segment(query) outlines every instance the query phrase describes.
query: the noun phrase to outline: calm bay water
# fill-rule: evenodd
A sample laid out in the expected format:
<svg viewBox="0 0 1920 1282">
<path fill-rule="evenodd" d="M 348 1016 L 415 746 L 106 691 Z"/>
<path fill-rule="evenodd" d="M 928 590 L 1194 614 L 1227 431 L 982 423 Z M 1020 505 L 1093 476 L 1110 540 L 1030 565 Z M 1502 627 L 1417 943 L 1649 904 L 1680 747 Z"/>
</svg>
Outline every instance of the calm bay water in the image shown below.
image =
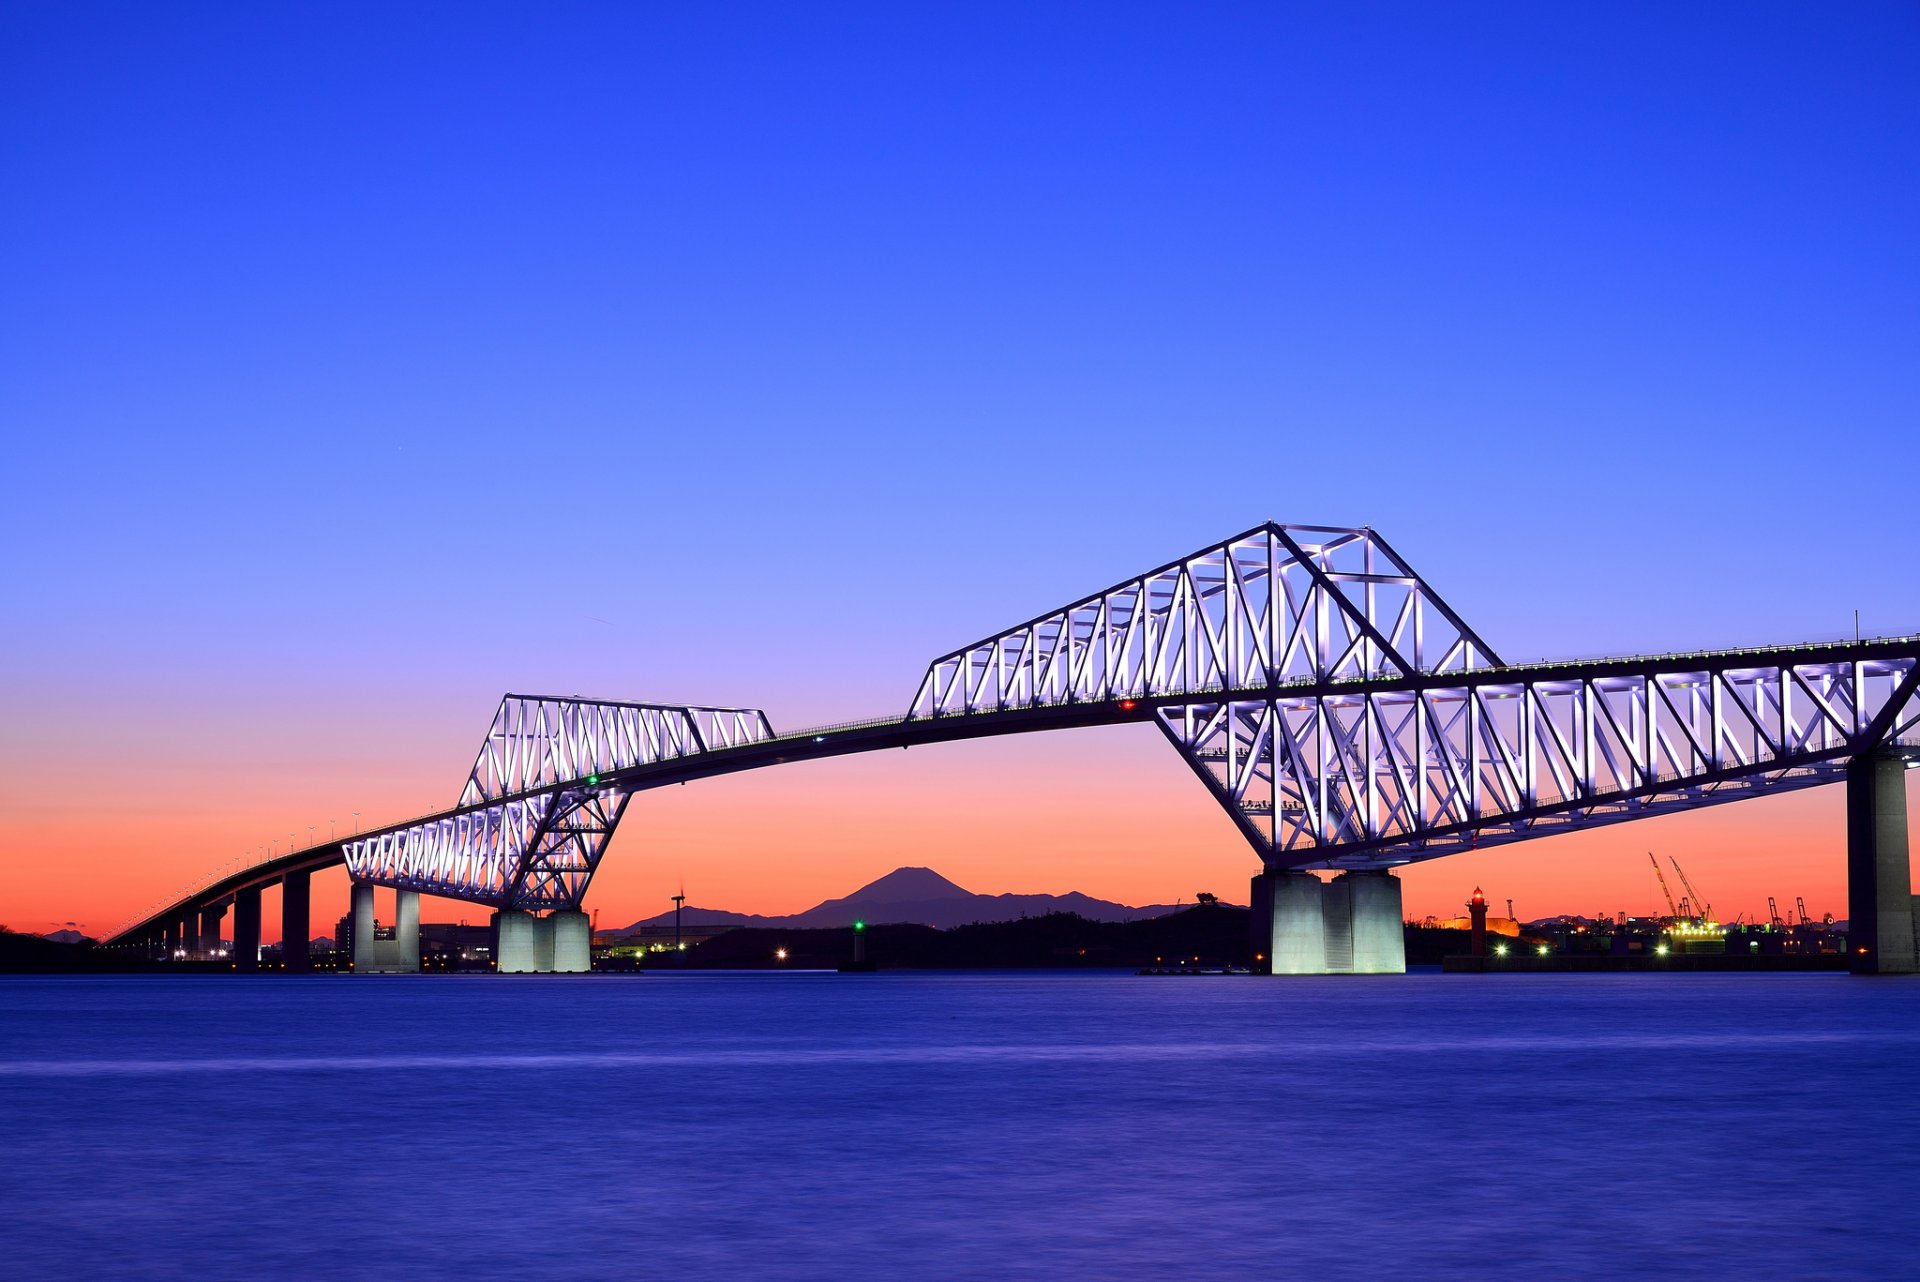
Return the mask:
<svg viewBox="0 0 1920 1282">
<path fill-rule="evenodd" d="M 1920 1277 L 1920 982 L 1823 975 L 1247 978 L 888 974 L 521 977 L 0 978 L 0 1275 L 16 1278 L 861 1278 L 1830 1277 Z"/>
</svg>

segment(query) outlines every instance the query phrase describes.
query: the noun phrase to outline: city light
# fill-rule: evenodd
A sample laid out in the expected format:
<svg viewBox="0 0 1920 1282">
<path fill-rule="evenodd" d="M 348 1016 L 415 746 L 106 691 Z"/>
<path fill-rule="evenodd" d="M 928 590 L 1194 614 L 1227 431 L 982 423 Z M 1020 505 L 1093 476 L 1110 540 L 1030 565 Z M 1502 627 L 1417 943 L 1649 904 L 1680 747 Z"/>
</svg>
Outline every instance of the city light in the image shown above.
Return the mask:
<svg viewBox="0 0 1920 1282">
<path fill-rule="evenodd" d="M 776 961 L 784 962 L 788 959 L 789 953 L 786 948 L 782 947 L 775 950 L 774 955 Z"/>
<path fill-rule="evenodd" d="M 1507 954 L 1508 949 L 1506 944 L 1502 943 L 1495 946 L 1495 955 L 1505 957 Z"/>
</svg>

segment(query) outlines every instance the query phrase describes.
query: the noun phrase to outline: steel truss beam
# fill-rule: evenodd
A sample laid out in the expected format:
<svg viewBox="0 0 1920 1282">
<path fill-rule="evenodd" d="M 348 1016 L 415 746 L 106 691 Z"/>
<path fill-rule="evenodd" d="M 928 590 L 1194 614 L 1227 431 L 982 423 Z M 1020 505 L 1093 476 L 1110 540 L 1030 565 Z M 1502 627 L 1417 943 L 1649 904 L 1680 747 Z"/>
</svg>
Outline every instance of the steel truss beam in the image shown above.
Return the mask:
<svg viewBox="0 0 1920 1282">
<path fill-rule="evenodd" d="M 510 694 L 503 699 L 462 793 L 457 813 L 342 843 L 346 862 L 353 879 L 507 908 L 528 910 L 577 908 L 630 796 L 611 782 L 617 772 L 773 739 L 766 714 L 756 709 L 663 705 Z"/>
<path fill-rule="evenodd" d="M 914 698 L 909 721 L 1076 703 L 1258 688 L 1306 680 L 1368 679 L 1477 669 L 1500 662 L 1490 649 L 1374 530 L 1363 529 L 1267 524 L 933 661 Z"/>
<path fill-rule="evenodd" d="M 1608 661 L 1566 671 L 1487 670 L 1466 679 L 1433 676 L 1310 694 L 1202 701 L 1157 709 L 1157 721 L 1270 868 L 1346 868 L 1391 866 L 1496 844 L 1830 782 L 1841 777 L 1847 760 L 1866 751 L 1920 746 L 1920 660 L 1914 654 L 1795 663 L 1783 653 L 1731 652 L 1684 664 L 1673 660 Z"/>
</svg>

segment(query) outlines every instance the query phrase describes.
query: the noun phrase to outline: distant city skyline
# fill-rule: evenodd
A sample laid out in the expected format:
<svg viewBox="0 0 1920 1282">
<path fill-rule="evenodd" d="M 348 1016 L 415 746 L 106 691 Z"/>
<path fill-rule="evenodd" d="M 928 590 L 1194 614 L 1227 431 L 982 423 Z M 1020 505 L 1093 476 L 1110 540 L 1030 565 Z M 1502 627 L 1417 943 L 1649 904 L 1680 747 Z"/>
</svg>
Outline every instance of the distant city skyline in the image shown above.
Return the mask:
<svg viewBox="0 0 1920 1282">
<path fill-rule="evenodd" d="M 1596 24 L 1572 9 L 1213 11 L 992 9 L 858 18 L 768 6 L 740 17 L 584 7 L 533 25 L 515 6 L 476 4 L 433 24 L 362 8 L 167 11 L 16 7 L 0 16 L 0 133 L 18 197 L 0 208 L 10 498 L 1 511 L 0 921 L 18 930 L 112 929 L 229 860 L 446 806 L 500 693 L 523 689 L 762 706 L 782 728 L 903 710 L 932 656 L 1265 519 L 1378 526 L 1503 654 L 1514 660 L 1849 636 L 1920 632 L 1909 524 L 1920 297 L 1920 19 L 1911 7 L 1638 9 Z M 1157 733 L 1118 726 L 801 765 L 638 797 L 586 900 L 615 920 L 652 915 L 683 883 L 742 911 L 787 912 L 902 864 L 930 866 L 981 893 L 1067 892 L 1145 904 L 1204 889 L 1243 902 L 1254 855 Z M 1678 855 L 1719 906 L 1761 909 L 1769 892 L 1843 914 L 1842 795 L 1832 788 L 1454 857 L 1404 872 L 1408 915 L 1453 915 L 1471 887 L 1564 912 L 1648 908 L 1645 851 Z M 344 877 L 317 884 L 314 922 L 343 911 Z M 427 900 L 428 920 L 477 919 L 480 907 Z"/>
</svg>

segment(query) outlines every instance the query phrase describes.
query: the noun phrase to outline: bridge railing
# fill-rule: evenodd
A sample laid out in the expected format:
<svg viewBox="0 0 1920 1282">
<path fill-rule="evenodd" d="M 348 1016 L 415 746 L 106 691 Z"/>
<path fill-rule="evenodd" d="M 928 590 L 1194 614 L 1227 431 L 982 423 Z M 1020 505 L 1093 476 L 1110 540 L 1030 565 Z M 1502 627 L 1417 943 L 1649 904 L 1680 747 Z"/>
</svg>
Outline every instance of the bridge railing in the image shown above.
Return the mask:
<svg viewBox="0 0 1920 1282">
<path fill-rule="evenodd" d="M 776 738 L 782 741 L 802 741 L 842 732 L 904 724 L 906 719 L 902 713 L 892 713 L 863 719 L 810 726 L 779 734 Z"/>
</svg>

